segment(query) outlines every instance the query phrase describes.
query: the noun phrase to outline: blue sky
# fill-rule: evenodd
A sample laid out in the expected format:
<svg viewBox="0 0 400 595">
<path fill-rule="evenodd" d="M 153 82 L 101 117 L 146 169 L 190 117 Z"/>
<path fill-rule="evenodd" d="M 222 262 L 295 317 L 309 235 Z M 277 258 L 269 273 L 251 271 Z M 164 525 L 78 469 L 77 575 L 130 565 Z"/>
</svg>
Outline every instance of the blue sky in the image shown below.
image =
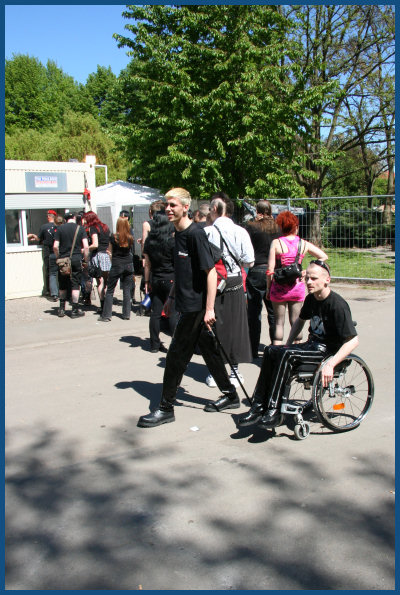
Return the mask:
<svg viewBox="0 0 400 595">
<path fill-rule="evenodd" d="M 112 38 L 113 33 L 125 33 L 124 25 L 130 22 L 121 16 L 126 5 L 46 5 L 5 5 L 5 59 L 11 59 L 13 53 L 28 54 L 39 59 L 45 66 L 48 59 L 55 61 L 60 68 L 78 82 L 85 83 L 88 75 L 97 70 L 97 65 L 110 66 L 117 76 L 130 60 L 126 55 L 127 48 L 117 48 L 117 42 Z"/>
</svg>

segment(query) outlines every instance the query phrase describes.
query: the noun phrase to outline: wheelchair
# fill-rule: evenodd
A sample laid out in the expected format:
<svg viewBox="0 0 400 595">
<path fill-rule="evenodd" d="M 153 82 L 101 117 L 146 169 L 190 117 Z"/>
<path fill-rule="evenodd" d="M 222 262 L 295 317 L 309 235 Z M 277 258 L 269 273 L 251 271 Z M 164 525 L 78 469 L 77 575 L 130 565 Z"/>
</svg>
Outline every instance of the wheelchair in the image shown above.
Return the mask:
<svg viewBox="0 0 400 595">
<path fill-rule="evenodd" d="M 308 437 L 310 430 L 310 424 L 302 418 L 304 413 L 313 409 L 318 419 L 322 425 L 336 433 L 349 431 L 357 428 L 370 410 L 374 396 L 374 384 L 372 375 L 366 363 L 357 355 L 351 354 L 335 367 L 333 379 L 327 387 L 323 387 L 321 377 L 322 366 L 330 359 L 326 358 L 319 364 L 300 364 L 294 367 L 284 387 L 280 412 L 281 416 L 278 425 L 282 424 L 286 415 L 294 416 L 294 433 L 297 439 L 302 440 Z"/>
</svg>

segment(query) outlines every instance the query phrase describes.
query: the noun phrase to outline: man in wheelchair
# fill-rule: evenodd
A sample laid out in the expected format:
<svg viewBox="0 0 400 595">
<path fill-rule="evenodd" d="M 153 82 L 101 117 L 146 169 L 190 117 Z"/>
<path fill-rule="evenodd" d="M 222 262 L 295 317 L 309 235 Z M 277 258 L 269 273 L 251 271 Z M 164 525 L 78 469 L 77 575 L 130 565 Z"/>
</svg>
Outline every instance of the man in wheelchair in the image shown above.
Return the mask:
<svg viewBox="0 0 400 595">
<path fill-rule="evenodd" d="M 246 426 L 257 423 L 259 427 L 270 429 L 279 424 L 281 399 L 284 387 L 294 366 L 301 364 L 318 364 L 324 359 L 331 356 L 322 368 L 321 377 L 324 388 L 332 381 L 335 367 L 342 361 L 357 347 L 359 342 L 352 318 L 349 306 L 345 300 L 330 288 L 330 270 L 326 263 L 321 260 L 312 260 L 306 271 L 305 280 L 308 292 L 298 318 L 292 326 L 286 345 L 271 345 L 265 348 L 260 374 L 254 391 L 252 404 L 249 411 L 237 421 L 239 426 Z M 308 319 L 310 321 L 308 341 L 302 343 L 292 344 Z"/>
</svg>

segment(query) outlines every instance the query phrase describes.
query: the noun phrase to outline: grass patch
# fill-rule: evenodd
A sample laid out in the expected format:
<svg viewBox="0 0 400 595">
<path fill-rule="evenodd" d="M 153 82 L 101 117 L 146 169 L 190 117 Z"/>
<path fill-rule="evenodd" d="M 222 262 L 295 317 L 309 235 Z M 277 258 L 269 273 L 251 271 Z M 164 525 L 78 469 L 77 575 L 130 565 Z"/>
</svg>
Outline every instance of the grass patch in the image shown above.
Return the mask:
<svg viewBox="0 0 400 595">
<path fill-rule="evenodd" d="M 327 249 L 326 251 L 329 257 L 327 264 L 329 265 L 333 277 L 344 277 L 366 279 L 380 279 L 395 280 L 395 264 L 393 256 L 369 251 L 359 251 L 343 249 Z M 305 268 L 313 257 L 307 254 L 303 262 L 303 268 Z"/>
</svg>

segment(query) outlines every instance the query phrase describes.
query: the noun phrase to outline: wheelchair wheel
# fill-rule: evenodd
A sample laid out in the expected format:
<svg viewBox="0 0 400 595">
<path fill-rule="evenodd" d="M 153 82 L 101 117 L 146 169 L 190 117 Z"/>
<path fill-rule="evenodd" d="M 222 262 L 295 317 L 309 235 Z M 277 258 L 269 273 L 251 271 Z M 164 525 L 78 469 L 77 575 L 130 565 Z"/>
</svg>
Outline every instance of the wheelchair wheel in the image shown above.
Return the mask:
<svg viewBox="0 0 400 595">
<path fill-rule="evenodd" d="M 307 422 L 302 421 L 304 422 L 301 424 L 296 424 L 294 428 L 294 433 L 297 439 L 299 440 L 303 440 L 307 438 L 310 432 L 310 424 Z"/>
<path fill-rule="evenodd" d="M 315 376 L 312 393 L 313 404 L 317 415 L 322 424 L 335 432 L 342 432 L 351 430 L 359 426 L 371 407 L 374 395 L 374 387 L 372 375 L 366 364 L 360 357 L 351 354 L 336 367 L 334 377 L 330 388 L 322 386 L 320 368 Z"/>
</svg>

